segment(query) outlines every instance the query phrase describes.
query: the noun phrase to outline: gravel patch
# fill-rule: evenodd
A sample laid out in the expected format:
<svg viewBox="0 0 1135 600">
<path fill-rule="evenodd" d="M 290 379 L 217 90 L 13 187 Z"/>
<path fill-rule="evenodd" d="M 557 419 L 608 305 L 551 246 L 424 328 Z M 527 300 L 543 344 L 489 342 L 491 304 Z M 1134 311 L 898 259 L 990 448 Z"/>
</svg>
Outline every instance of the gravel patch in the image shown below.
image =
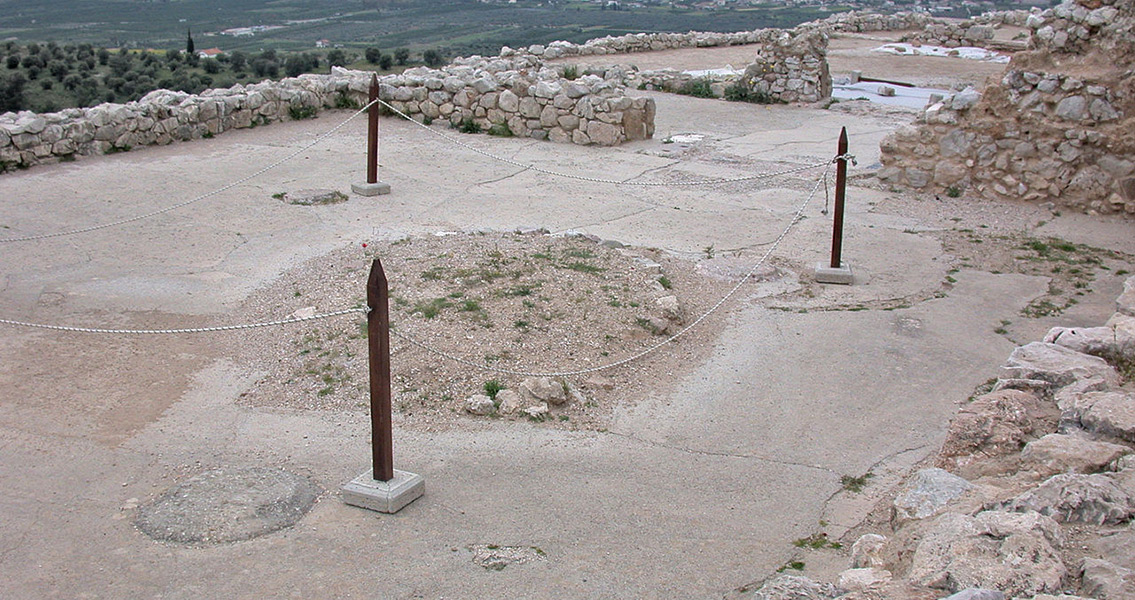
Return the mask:
<svg viewBox="0 0 1135 600">
<path fill-rule="evenodd" d="M 570 428 L 602 428 L 615 403 L 632 401 L 669 384 L 708 353 L 734 302 L 729 302 L 687 334 L 640 360 L 596 373 L 552 378 L 565 387 L 570 400 L 544 411 L 470 415 L 463 408 L 472 395 L 512 390 L 520 393 L 525 376 L 495 372 L 491 368 L 545 372 L 573 371 L 611 364 L 656 345 L 684 327 L 720 300 L 754 266 L 756 258 L 734 257 L 728 270 L 696 268 L 699 262 L 716 264 L 722 257 L 681 258 L 655 249 L 626 248 L 589 237 L 485 232 L 436 235 L 346 247 L 294 269 L 247 302 L 246 313 L 260 317 L 268 307 L 319 312 L 363 303 L 370 260 L 380 256 L 390 285 L 392 327 L 441 352 L 478 365 L 474 368 L 429 352 L 392 334 L 392 409 L 410 423 L 434 426 L 487 418 L 531 418 Z M 367 348 L 363 315 L 313 323 L 287 335 L 264 331 L 248 333 L 246 362 L 264 375 L 241 399 L 245 404 L 307 410 L 368 410 Z M 777 269 L 761 268 L 752 281 L 776 279 Z"/>
</svg>

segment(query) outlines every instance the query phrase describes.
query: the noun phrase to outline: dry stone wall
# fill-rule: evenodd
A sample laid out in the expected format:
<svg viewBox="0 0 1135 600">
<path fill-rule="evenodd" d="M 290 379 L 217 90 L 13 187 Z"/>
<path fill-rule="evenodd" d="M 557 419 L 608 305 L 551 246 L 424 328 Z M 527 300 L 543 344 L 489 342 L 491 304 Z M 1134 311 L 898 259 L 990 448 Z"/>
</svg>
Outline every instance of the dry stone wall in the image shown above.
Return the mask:
<svg viewBox="0 0 1135 600">
<path fill-rule="evenodd" d="M 1131 135 L 1135 121 L 1135 78 L 1131 78 L 1135 56 L 1135 3 L 1131 0 L 1103 0 L 1094 7 L 1070 0 L 1053 9 L 1029 16 L 1027 25 L 1034 31 L 1029 42 L 1031 51 L 1015 55 L 1002 79 L 979 92 L 971 89 L 930 104 L 914 124 L 898 129 L 881 143 L 883 169 L 877 174 L 881 180 L 933 192 L 968 193 L 979 198 L 1047 202 L 1091 213 L 1135 213 L 1135 142 Z"/>
<path fill-rule="evenodd" d="M 27 112 L 0 114 L 0 171 L 51 161 L 129 150 L 138 146 L 159 145 L 217 135 L 227 130 L 252 127 L 280 120 L 312 117 L 319 109 L 365 106 L 371 74 L 335 69 L 331 75 L 310 75 L 207 91 L 196 95 L 159 89 L 134 102 L 42 114 Z M 577 144 L 617 145 L 629 140 L 647 139 L 653 135 L 655 109 L 653 99 L 629 97 L 621 83 L 589 75 L 570 81 L 531 58 L 493 59 L 470 57 L 440 70 L 418 68 L 380 78 L 380 97 L 408 116 L 424 121 L 445 119 L 454 124 L 467 120 L 483 128 L 525 137 Z"/>
</svg>

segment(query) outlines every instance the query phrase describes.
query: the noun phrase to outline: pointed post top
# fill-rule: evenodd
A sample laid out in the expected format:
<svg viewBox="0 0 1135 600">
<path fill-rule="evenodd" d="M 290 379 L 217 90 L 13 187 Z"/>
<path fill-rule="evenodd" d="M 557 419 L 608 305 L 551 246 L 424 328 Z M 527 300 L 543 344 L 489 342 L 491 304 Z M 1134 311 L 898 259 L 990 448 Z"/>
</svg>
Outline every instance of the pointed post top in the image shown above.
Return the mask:
<svg viewBox="0 0 1135 600">
<path fill-rule="evenodd" d="M 370 83 L 369 94 L 370 92 L 370 101 L 377 99 L 378 95 L 379 85 L 377 75 L 377 73 L 372 73 L 372 79 Z"/>
<path fill-rule="evenodd" d="M 840 156 L 846 154 L 848 147 L 848 139 L 846 127 L 843 127 L 839 138 L 838 145 L 837 149 Z"/>
</svg>

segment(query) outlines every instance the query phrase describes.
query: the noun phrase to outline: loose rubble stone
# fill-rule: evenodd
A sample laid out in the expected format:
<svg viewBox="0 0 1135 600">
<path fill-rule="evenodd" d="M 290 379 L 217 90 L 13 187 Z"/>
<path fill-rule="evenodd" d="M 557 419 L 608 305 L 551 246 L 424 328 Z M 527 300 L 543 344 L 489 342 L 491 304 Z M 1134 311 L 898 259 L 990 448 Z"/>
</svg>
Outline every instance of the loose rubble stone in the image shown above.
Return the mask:
<svg viewBox="0 0 1135 600">
<path fill-rule="evenodd" d="M 563 404 L 567 401 L 568 397 L 563 384 L 551 378 L 545 377 L 528 378 L 523 381 L 520 386 L 522 394 L 534 400 L 548 403 L 552 405 L 559 405 Z"/>
<path fill-rule="evenodd" d="M 498 392 L 495 399 L 498 404 L 497 409 L 500 414 L 505 415 L 511 415 L 516 413 L 523 408 L 523 399 L 519 393 L 510 389 L 505 389 Z"/>
<path fill-rule="evenodd" d="M 491 414 L 496 409 L 493 399 L 486 395 L 474 395 L 467 399 L 465 403 L 465 410 L 471 414 L 483 416 Z"/>
<path fill-rule="evenodd" d="M 864 534 L 854 543 L 851 550 L 852 568 L 884 568 L 885 564 L 882 555 L 883 550 L 887 539 L 885 536 L 877 534 Z"/>
<path fill-rule="evenodd" d="M 830 584 L 824 584 L 818 583 L 806 577 L 781 574 L 764 583 L 752 596 L 752 600 L 824 600 L 836 597 L 835 588 Z"/>
<path fill-rule="evenodd" d="M 841 590 L 852 592 L 863 591 L 873 587 L 878 587 L 890 582 L 893 576 L 891 572 L 885 569 L 871 568 L 853 568 L 841 572 L 838 577 L 837 587 Z"/>
<path fill-rule="evenodd" d="M 979 588 L 970 588 L 960 591 L 945 598 L 942 600 L 1005 600 L 1005 594 L 998 590 L 994 590 Z"/>
</svg>

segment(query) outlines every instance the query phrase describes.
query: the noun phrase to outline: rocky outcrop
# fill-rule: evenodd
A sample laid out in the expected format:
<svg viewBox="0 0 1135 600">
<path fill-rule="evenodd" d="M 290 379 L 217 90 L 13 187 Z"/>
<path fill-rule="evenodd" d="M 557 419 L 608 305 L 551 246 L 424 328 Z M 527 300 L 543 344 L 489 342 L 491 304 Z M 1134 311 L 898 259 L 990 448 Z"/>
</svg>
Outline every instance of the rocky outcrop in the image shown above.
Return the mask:
<svg viewBox="0 0 1135 600">
<path fill-rule="evenodd" d="M 887 526 L 860 536 L 851 546 L 849 569 L 840 572 L 835 589 L 801 577 L 772 579 L 753 597 L 783 597 L 894 600 L 913 598 L 1055 600 L 1132 598 L 1135 589 L 1135 437 L 1129 437 L 1126 417 L 1134 411 L 1135 347 L 1106 344 L 1074 344 L 1096 356 L 1050 343 L 1037 342 L 1018 347 L 1004 366 L 997 391 L 982 396 L 963 407 L 951 425 L 936 462 L 945 469 L 922 469 L 912 474 L 889 501 L 884 498 L 877 507 L 875 522 Z M 1118 333 L 1092 329 L 1091 339 L 1113 339 Z M 1119 311 L 1101 329 L 1113 329 L 1127 314 Z M 1063 337 L 1069 330 L 1055 327 L 1047 337 Z M 1130 299 L 1122 296 L 1117 309 L 1129 309 Z M 1134 276 L 1125 283 L 1125 293 L 1135 288 Z M 798 596 L 785 595 L 787 589 L 800 591 Z"/>
</svg>

